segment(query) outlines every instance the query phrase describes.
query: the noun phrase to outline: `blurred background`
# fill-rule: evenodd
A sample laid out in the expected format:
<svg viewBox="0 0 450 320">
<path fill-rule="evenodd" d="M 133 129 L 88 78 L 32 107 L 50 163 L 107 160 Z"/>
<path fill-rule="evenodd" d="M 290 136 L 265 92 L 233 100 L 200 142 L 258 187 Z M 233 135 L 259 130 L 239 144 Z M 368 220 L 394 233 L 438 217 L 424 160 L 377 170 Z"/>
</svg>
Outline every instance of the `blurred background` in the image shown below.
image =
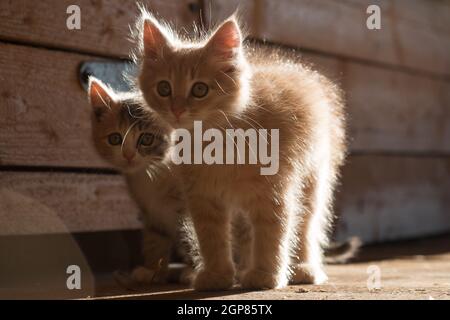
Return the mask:
<svg viewBox="0 0 450 320">
<path fill-rule="evenodd" d="M 251 39 L 299 51 L 304 60 L 340 84 L 346 95 L 350 144 L 350 152 L 336 197 L 336 240 L 344 240 L 350 236 L 358 236 L 367 244 L 426 237 L 450 232 L 450 1 L 400 0 L 244 0 L 157 0 L 142 2 L 151 10 L 177 27 L 192 31 L 192 23 L 208 28 L 240 8 L 241 19 Z M 93 272 L 132 265 L 139 255 L 138 210 L 127 194 L 124 180 L 96 155 L 90 139 L 90 110 L 85 92 L 80 83 L 80 65 L 87 61 L 119 61 L 127 58 L 132 44 L 127 39 L 137 13 L 135 1 L 103 0 L 0 0 L 0 295 L 15 291 L 19 296 L 24 288 L 40 297 L 40 279 L 23 277 L 33 268 L 50 276 L 59 275 L 53 286 L 58 289 L 67 275 L 62 267 L 72 263 L 84 265 Z M 381 29 L 370 30 L 365 23 L 371 14 L 366 10 L 371 3 L 381 7 Z M 72 30 L 67 27 L 69 5 L 78 5 L 81 15 L 81 28 Z M 83 295 L 93 293 L 93 279 L 87 276 Z M 33 280 L 36 287 L 28 288 Z"/>
</svg>

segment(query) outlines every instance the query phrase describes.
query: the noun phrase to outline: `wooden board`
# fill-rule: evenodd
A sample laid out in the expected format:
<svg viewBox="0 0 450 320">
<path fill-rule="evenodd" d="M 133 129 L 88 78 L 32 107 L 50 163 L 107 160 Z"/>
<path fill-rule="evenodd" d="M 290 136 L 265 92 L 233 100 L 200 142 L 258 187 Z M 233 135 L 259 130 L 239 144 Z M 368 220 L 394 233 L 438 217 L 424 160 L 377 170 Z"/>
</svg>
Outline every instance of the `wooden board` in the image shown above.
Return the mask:
<svg viewBox="0 0 450 320">
<path fill-rule="evenodd" d="M 342 183 L 337 194 L 336 207 L 336 214 L 340 217 L 337 223 L 337 238 L 342 240 L 350 236 L 359 236 L 367 243 L 420 236 L 450 231 L 450 158 L 418 158 L 382 156 L 351 156 L 343 171 Z M 8 172 L 0 172 L 0 235 L 34 234 L 136 229 L 141 225 L 136 219 L 138 210 L 127 194 L 127 190 L 120 176 L 95 174 Z"/>
<path fill-rule="evenodd" d="M 450 158 L 431 158 L 418 157 L 414 158 L 382 156 L 352 156 L 343 170 L 342 184 L 338 193 L 336 211 L 340 218 L 337 224 L 337 238 L 343 240 L 350 236 L 359 236 L 365 242 L 376 242 L 411 238 L 442 233 L 450 231 Z"/>
<path fill-rule="evenodd" d="M 81 61 L 94 59 L 96 57 L 0 43 L 0 96 L 2 102 L 0 106 L 0 165 L 60 166 L 73 167 L 103 167 L 107 166 L 97 155 L 91 141 L 90 124 L 90 108 L 86 94 L 78 83 L 78 68 Z"/>
<path fill-rule="evenodd" d="M 349 126 L 350 147 L 352 151 L 361 152 L 418 153 L 422 154 L 437 153 L 450 154 L 450 82 L 435 79 L 393 70 L 386 69 L 341 59 L 329 58 L 316 54 L 303 54 L 305 61 L 313 63 L 316 68 L 332 79 L 339 83 L 345 94 Z"/>
<path fill-rule="evenodd" d="M 450 3 L 445 1 L 395 0 L 372 1 L 366 0 L 335 1 L 329 0 L 260 0 L 256 1 L 250 0 L 241 1 L 235 0 L 207 0 L 204 11 L 207 16 L 205 20 L 214 23 L 227 17 L 239 6 L 242 16 L 242 20 L 248 29 L 250 36 L 272 42 L 315 50 L 326 53 L 403 67 L 448 78 L 450 74 L 450 25 Z M 367 15 L 366 10 L 370 4 L 378 4 L 382 10 L 380 30 L 369 30 L 366 26 Z"/>
<path fill-rule="evenodd" d="M 138 11 L 135 1 L 107 0 L 109 1 L 71 0 L 45 1 L 19 0 L 0 2 L 0 39 L 11 41 L 61 48 L 109 56 L 117 56 L 124 57 L 128 56 L 131 43 L 128 39 L 129 35 L 129 25 L 133 25 Z M 151 10 L 160 16 L 171 21 L 175 26 L 184 27 L 191 26 L 194 21 L 198 21 L 199 14 L 195 9 L 196 0 L 167 1 L 163 0 L 139 1 L 144 4 Z M 66 12 L 69 5 L 79 5 L 81 12 L 81 30 L 69 30 L 66 26 L 66 21 L 69 16 Z"/>
<path fill-rule="evenodd" d="M 97 155 L 92 145 L 90 133 L 90 107 L 85 93 L 79 84 L 77 77 L 79 62 L 97 58 L 90 56 L 0 43 L 0 81 L 2 85 L 0 92 L 2 103 L 0 107 L 0 165 L 50 166 L 67 167 L 88 167 L 105 168 L 109 167 Z M 381 152 L 385 151 L 403 153 L 410 152 L 425 153 L 429 152 L 448 153 L 450 149 L 450 85 L 446 82 L 378 68 L 316 55 L 305 55 L 305 60 L 314 62 L 332 78 L 340 81 L 347 94 L 351 143 L 351 150 L 358 152 Z"/>
<path fill-rule="evenodd" d="M 140 223 L 137 218 L 138 210 L 133 201 L 129 198 L 127 188 L 121 176 L 115 175 L 66 173 L 0 172 L 0 235 L 40 234 L 45 233 L 58 233 L 129 229 L 140 228 Z"/>
</svg>

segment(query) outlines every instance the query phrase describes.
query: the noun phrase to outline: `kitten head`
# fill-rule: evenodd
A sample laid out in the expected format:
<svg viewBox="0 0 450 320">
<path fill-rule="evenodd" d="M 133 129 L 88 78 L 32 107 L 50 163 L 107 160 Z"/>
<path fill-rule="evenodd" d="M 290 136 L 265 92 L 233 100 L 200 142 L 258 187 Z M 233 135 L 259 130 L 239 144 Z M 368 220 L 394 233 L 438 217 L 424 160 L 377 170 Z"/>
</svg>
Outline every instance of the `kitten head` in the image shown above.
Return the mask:
<svg viewBox="0 0 450 320">
<path fill-rule="evenodd" d="M 203 40 L 199 41 L 182 40 L 166 25 L 160 23 L 151 15 L 144 13 L 141 20 L 140 30 L 141 54 L 141 70 L 138 81 L 145 99 L 164 121 L 174 128 L 192 128 L 194 119 L 204 121 L 206 126 L 214 126 L 218 119 L 224 120 L 223 113 L 231 113 L 245 106 L 249 94 L 248 85 L 249 69 L 244 57 L 241 31 L 234 17 L 230 18 L 220 25 L 211 35 L 205 36 Z"/>
<path fill-rule="evenodd" d="M 117 169 L 123 172 L 128 173 L 142 169 L 148 165 L 153 163 L 162 161 L 169 147 L 169 136 L 163 127 L 158 125 L 150 113 L 150 111 L 142 106 L 142 99 L 138 93 L 117 93 L 112 90 L 96 79 L 91 77 L 89 83 L 89 90 L 88 90 L 90 102 L 93 108 L 92 119 L 92 123 L 93 137 L 96 149 L 100 155 Z"/>
</svg>

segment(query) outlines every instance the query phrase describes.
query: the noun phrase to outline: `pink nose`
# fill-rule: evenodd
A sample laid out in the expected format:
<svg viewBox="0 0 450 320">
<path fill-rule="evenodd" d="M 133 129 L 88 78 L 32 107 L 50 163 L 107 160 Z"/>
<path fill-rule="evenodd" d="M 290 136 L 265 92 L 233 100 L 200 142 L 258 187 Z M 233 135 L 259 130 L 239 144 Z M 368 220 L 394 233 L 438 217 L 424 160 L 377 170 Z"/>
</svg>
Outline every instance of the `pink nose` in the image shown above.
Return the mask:
<svg viewBox="0 0 450 320">
<path fill-rule="evenodd" d="M 135 155 L 135 153 L 124 153 L 123 155 L 127 160 L 129 163 L 134 159 Z"/>
<path fill-rule="evenodd" d="M 181 107 L 179 107 L 171 106 L 171 110 L 174 115 L 178 120 L 180 116 L 181 116 L 181 114 L 185 112 L 185 108 Z"/>
</svg>

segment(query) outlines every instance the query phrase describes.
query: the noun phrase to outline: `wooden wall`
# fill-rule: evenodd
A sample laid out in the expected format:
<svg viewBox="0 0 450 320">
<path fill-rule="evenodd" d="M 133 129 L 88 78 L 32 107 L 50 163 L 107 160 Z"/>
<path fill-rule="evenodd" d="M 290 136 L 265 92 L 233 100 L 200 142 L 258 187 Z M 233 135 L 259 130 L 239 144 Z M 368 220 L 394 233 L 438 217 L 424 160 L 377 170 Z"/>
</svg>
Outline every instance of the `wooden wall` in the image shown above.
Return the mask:
<svg viewBox="0 0 450 320">
<path fill-rule="evenodd" d="M 343 171 L 343 179 L 337 196 L 338 238 L 356 234 L 368 242 L 406 238 L 450 231 L 450 3 L 444 1 L 404 0 L 313 0 L 216 0 L 168 1 L 148 1 L 150 8 L 179 27 L 192 25 L 192 21 L 212 25 L 231 14 L 238 5 L 250 37 L 290 48 L 300 48 L 304 58 L 330 77 L 340 83 L 346 94 L 349 122 L 351 155 Z M 85 93 L 78 82 L 78 68 L 81 61 L 127 57 L 131 43 L 126 39 L 137 10 L 133 1 L 94 1 L 82 0 L 44 1 L 18 0 L 0 2 L 0 234 L 30 234 L 69 231 L 74 232 L 137 228 L 136 207 L 126 195 L 122 177 L 111 173 L 107 165 L 97 157 L 90 143 L 89 110 Z M 366 9 L 369 4 L 379 4 L 382 9 L 382 30 L 366 29 Z M 79 4 L 82 17 L 81 30 L 66 29 L 66 8 L 71 4 Z"/>
</svg>

